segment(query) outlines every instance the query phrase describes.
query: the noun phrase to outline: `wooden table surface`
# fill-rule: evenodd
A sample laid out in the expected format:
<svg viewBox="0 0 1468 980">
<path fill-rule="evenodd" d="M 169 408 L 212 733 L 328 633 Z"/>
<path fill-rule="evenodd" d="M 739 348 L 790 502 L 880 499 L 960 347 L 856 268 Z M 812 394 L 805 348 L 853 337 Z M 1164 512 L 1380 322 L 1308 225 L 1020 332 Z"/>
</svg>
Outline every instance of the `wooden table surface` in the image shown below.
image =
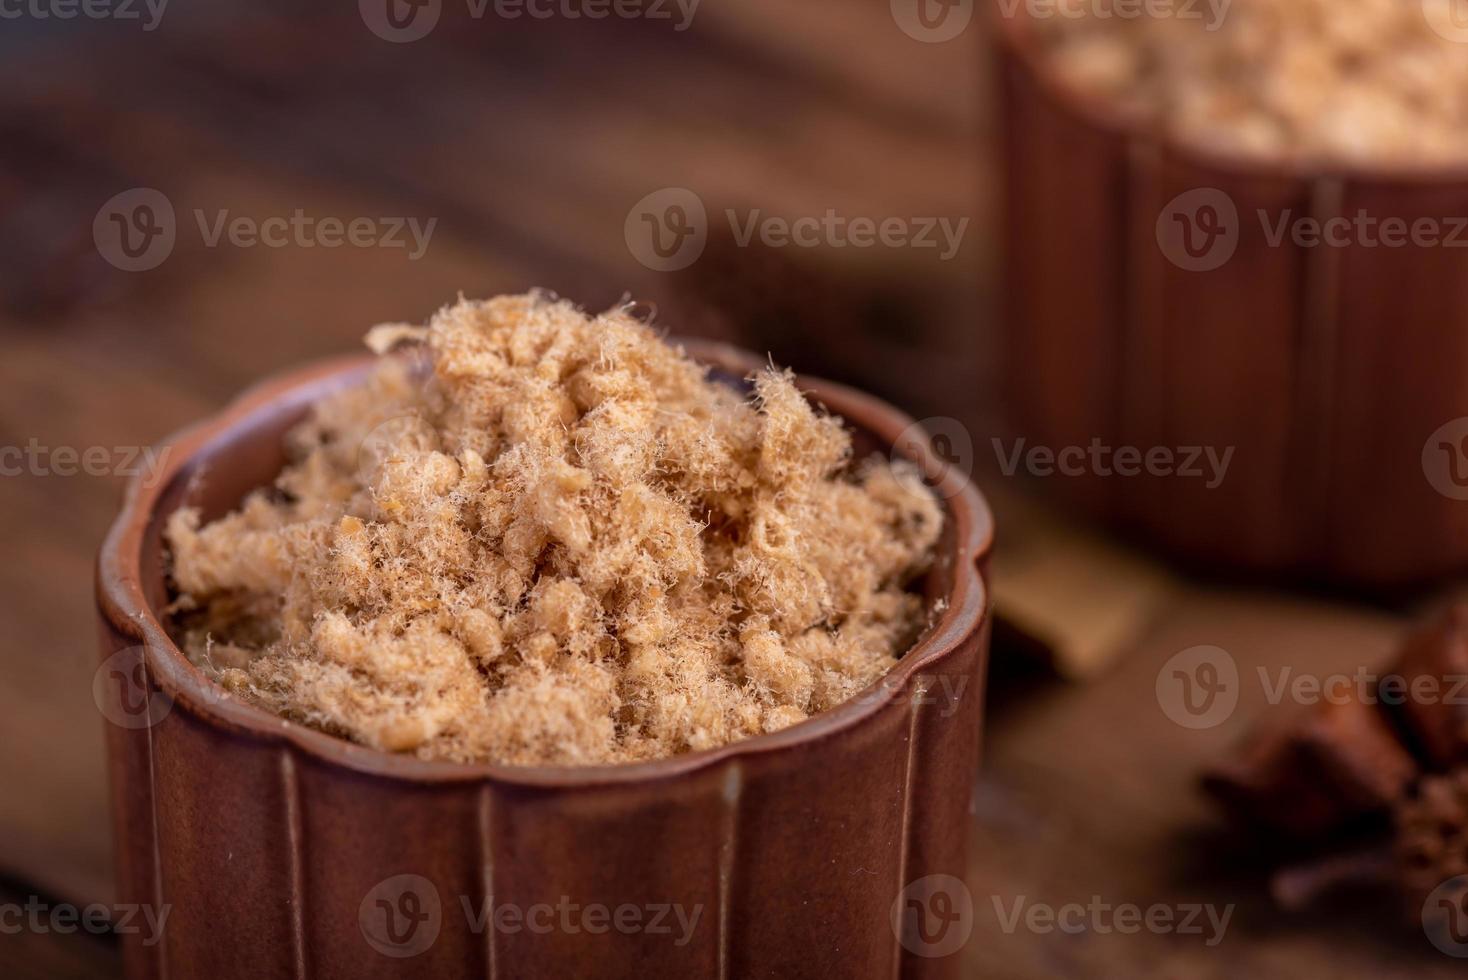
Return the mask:
<svg viewBox="0 0 1468 980">
<path fill-rule="evenodd" d="M 898 31 L 883 0 L 747 0 L 702 6 L 691 31 L 627 22 L 463 22 L 449 17 L 428 41 L 390 46 L 369 35 L 348 3 L 341 13 L 296 14 L 279 2 L 171 8 L 155 33 L 116 23 L 50 25 L 0 42 L 0 445 L 118 449 L 144 445 L 215 409 L 252 380 L 299 361 L 351 349 L 371 323 L 423 317 L 447 298 L 545 286 L 596 308 L 630 295 L 653 304 L 671 326 L 746 338 L 802 368 L 835 373 L 901 401 L 912 413 L 959 418 L 983 447 L 992 428 L 993 169 L 984 41 L 977 26 L 947 44 L 921 44 Z M 1194 788 L 1198 768 L 1222 751 L 1264 704 L 1256 684 L 1227 723 L 1207 732 L 1181 730 L 1160 711 L 1153 686 L 1161 663 L 1196 643 L 1225 647 L 1243 669 L 1286 662 L 1301 672 L 1346 672 L 1380 660 L 1405 627 L 1403 611 L 1191 582 L 1116 669 L 1086 686 L 1003 674 L 992 690 L 986 769 L 974 795 L 974 934 L 964 954 L 975 976 L 1446 976 L 1453 964 L 1369 896 L 1302 917 L 1272 911 L 1258 862 L 1235 850 Z M 90 564 L 122 491 L 120 478 L 31 474 L 0 479 L 3 532 L 0 716 L 0 902 L 108 900 L 110 874 L 101 727 L 90 693 L 95 654 Z M 973 226 L 956 261 L 923 255 L 756 256 L 676 274 L 652 273 L 634 260 L 622 237 L 629 207 L 667 185 L 692 188 L 711 205 L 759 206 L 771 213 L 970 217 Z M 394 249 L 208 246 L 191 214 L 288 215 L 299 208 L 314 216 L 438 218 L 429 250 L 419 262 Z M 1232 903 L 1237 907 L 1216 947 L 1193 935 L 1008 932 L 998 906 L 1093 902 Z M 162 190 L 179 214 L 178 244 L 164 264 L 144 274 L 117 271 L 92 246 L 92 222 L 104 200 L 135 186 Z M 105 938 L 27 933 L 0 936 L 7 976 L 99 975 L 116 971 L 115 950 Z M 699 304 L 720 290 L 758 312 L 765 283 L 818 282 L 836 333 L 715 315 Z M 916 282 L 923 298 L 840 332 L 850 301 L 875 309 Z M 1023 536 L 1025 519 L 1000 475 L 988 474 L 1004 533 Z"/>
</svg>

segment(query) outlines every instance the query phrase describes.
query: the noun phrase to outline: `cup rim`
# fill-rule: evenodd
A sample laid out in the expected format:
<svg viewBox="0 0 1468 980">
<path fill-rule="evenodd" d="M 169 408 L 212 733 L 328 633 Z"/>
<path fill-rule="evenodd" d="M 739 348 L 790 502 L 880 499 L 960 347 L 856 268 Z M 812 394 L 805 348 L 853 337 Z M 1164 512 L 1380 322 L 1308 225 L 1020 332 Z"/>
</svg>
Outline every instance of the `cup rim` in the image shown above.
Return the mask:
<svg viewBox="0 0 1468 980">
<path fill-rule="evenodd" d="M 180 709 L 219 729 L 296 749 L 323 763 L 375 777 L 424 784 L 483 782 L 535 790 L 628 785 L 686 776 L 746 758 L 792 750 L 836 736 L 872 718 L 924 673 L 948 658 L 985 624 L 992 605 L 984 570 L 995 538 L 990 507 L 968 477 L 939 458 L 927 440 L 912 440 L 900 448 L 904 457 L 917 464 L 945 500 L 947 519 L 955 522 L 952 551 L 938 556 L 954 562 L 952 585 L 943 598 L 946 604 L 917 641 L 889 671 L 847 702 L 780 731 L 757 735 L 709 749 L 656 760 L 596 766 L 523 766 L 431 760 L 380 751 L 304 726 L 234 697 L 205 676 L 175 645 L 145 596 L 142 572 L 143 544 L 162 497 L 197 456 L 290 411 L 301 410 L 330 392 L 360 381 L 377 359 L 371 355 L 355 355 L 316 362 L 271 376 L 245 391 L 220 412 L 165 439 L 167 464 L 154 478 L 135 477 L 98 555 L 96 589 L 99 612 L 115 632 L 142 649 L 145 675 Z M 890 450 L 914 421 L 875 397 L 840 384 L 797 374 L 797 385 L 831 412 L 872 433 Z M 726 343 L 669 337 L 699 363 L 743 376 L 768 365 L 766 360 Z"/>
<path fill-rule="evenodd" d="M 1143 145 L 1200 168 L 1239 178 L 1334 179 L 1370 183 L 1385 186 L 1440 187 L 1468 183 L 1468 160 L 1460 164 L 1389 165 L 1347 160 L 1273 158 L 1226 150 L 1183 139 L 1124 112 L 1110 100 L 1067 83 L 1048 65 L 1024 13 L 1008 16 L 997 6 L 992 15 L 999 46 L 1041 89 L 1047 97 L 1089 125 L 1122 140 Z"/>
</svg>

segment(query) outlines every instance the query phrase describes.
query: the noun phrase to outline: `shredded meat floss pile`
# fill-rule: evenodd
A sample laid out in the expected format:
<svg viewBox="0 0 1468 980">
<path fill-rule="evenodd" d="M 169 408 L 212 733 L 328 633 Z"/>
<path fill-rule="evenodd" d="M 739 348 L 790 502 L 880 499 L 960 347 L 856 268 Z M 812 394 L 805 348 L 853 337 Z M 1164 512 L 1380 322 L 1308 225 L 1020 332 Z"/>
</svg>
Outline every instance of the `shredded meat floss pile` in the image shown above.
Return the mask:
<svg viewBox="0 0 1468 980">
<path fill-rule="evenodd" d="M 1154 0 L 1147 6 L 1110 0 L 1062 0 L 1034 22 L 1058 75 L 1079 90 L 1095 94 L 1190 143 L 1255 158 L 1297 160 L 1323 165 L 1339 162 L 1417 166 L 1459 165 L 1468 155 L 1468 37 L 1455 0 Z"/>
<path fill-rule="evenodd" d="M 286 439 L 290 462 L 272 487 L 253 493 L 237 511 L 204 526 L 197 510 L 178 510 L 166 525 L 175 589 L 173 631 L 192 660 L 233 694 L 294 720 L 381 750 L 469 763 L 595 765 L 665 757 L 779 729 L 844 702 L 886 672 L 925 625 L 923 604 L 907 587 L 927 569 L 943 520 L 938 503 L 909 467 L 880 458 L 853 461 L 850 437 L 839 421 L 812 408 L 787 374 L 770 369 L 753 377 L 751 397 L 722 383 L 623 310 L 589 318 L 567 302 L 530 294 L 457 304 L 440 311 L 426 328 L 386 325 L 368 336 L 382 357 L 367 383 L 324 400 Z"/>
</svg>

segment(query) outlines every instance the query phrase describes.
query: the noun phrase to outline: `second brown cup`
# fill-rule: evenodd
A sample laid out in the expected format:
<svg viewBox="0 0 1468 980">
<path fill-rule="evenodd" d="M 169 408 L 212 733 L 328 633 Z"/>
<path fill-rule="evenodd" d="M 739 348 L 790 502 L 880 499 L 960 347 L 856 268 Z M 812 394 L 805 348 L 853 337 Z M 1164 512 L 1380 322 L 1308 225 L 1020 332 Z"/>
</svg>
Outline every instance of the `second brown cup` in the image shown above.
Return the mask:
<svg viewBox="0 0 1468 980">
<path fill-rule="evenodd" d="M 1468 565 L 1468 253 L 1468 170 L 1420 172 L 1265 164 L 1183 146 L 1060 83 L 1048 68 L 1024 17 L 996 17 L 1005 141 L 1006 397 L 1015 434 L 1053 450 L 1097 442 L 1106 447 L 1234 450 L 1223 482 L 1142 475 L 1124 480 L 1093 474 L 1052 480 L 1066 497 L 1200 565 L 1268 572 L 1376 589 L 1423 583 Z M 1302 220 L 1324 224 L 1363 213 L 1411 227 L 1422 220 L 1461 238 L 1461 245 L 1304 244 L 1276 230 Z"/>
</svg>

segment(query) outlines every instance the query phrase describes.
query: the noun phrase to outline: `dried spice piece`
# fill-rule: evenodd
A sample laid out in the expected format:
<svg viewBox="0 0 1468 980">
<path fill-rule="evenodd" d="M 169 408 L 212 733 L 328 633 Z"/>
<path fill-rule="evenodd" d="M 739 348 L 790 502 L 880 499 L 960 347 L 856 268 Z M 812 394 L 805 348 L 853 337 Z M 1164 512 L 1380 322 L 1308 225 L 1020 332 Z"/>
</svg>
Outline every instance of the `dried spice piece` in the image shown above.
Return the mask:
<svg viewBox="0 0 1468 980">
<path fill-rule="evenodd" d="M 1193 144 L 1261 158 L 1394 163 L 1409 166 L 1455 163 L 1468 158 L 1468 64 L 1452 9 L 1455 0 L 1236 0 L 1221 8 L 1178 2 L 1139 8 L 1109 0 L 1062 0 L 1053 14 L 1033 19 L 1050 64 L 1062 80 L 1087 96 L 1096 96 Z"/>
<path fill-rule="evenodd" d="M 1204 785 L 1246 821 L 1299 837 L 1320 837 L 1395 806 L 1423 772 L 1439 772 L 1468 764 L 1468 618 L 1468 604 L 1455 605 L 1410 633 L 1366 704 L 1358 691 L 1346 702 L 1325 702 L 1289 714 L 1273 713 L 1258 726 L 1232 758 L 1214 767 L 1204 778 Z"/>
<path fill-rule="evenodd" d="M 1424 778 L 1414 795 L 1400 803 L 1395 812 L 1396 848 L 1402 883 L 1407 893 L 1409 909 L 1420 910 L 1428 896 L 1446 882 L 1468 874 L 1468 770 L 1459 770 L 1449 774 Z"/>
<path fill-rule="evenodd" d="M 1400 885 L 1396 856 L 1389 847 L 1373 846 L 1331 854 L 1303 863 L 1282 868 L 1273 874 L 1270 883 L 1270 893 L 1278 907 L 1289 912 L 1302 911 L 1330 893 L 1350 887 L 1373 886 L 1396 888 Z"/>
<path fill-rule="evenodd" d="M 1468 605 L 1457 605 L 1411 633 L 1378 687 L 1376 703 L 1325 704 L 1284 718 L 1273 717 L 1253 735 L 1237 755 L 1205 776 L 1205 785 L 1248 822 L 1283 836 L 1293 849 L 1307 846 L 1327 852 L 1277 871 L 1271 884 L 1276 900 L 1284 909 L 1302 908 L 1323 893 L 1345 885 L 1388 885 L 1403 895 L 1405 912 L 1432 932 L 1458 926 L 1447 918 L 1468 899 L 1468 759 L 1459 680 L 1468 676 Z"/>
<path fill-rule="evenodd" d="M 1354 697 L 1340 702 L 1325 701 L 1282 717 L 1272 717 L 1250 736 L 1231 759 L 1214 767 L 1204 778 L 1204 786 L 1243 822 L 1301 840 L 1314 840 L 1335 833 L 1374 815 L 1384 815 L 1406 792 L 1419 769 L 1379 707 Z"/>
<path fill-rule="evenodd" d="M 1441 768 L 1468 764 L 1468 605 L 1455 605 L 1432 622 L 1413 632 L 1398 659 L 1397 670 L 1401 679 L 1400 698 L 1404 722 L 1421 747 L 1432 767 Z"/>
<path fill-rule="evenodd" d="M 1449 774 L 1427 776 L 1394 806 L 1390 845 L 1358 847 L 1281 869 L 1271 879 L 1271 893 L 1280 907 L 1293 912 L 1307 907 L 1325 895 L 1348 887 L 1385 886 L 1400 891 L 1404 916 L 1414 923 L 1420 920 L 1430 933 L 1443 931 L 1450 925 L 1460 929 L 1448 909 L 1468 899 L 1468 770 L 1457 770 Z"/>
<path fill-rule="evenodd" d="M 425 329 L 391 325 L 372 334 L 374 349 L 408 348 L 385 359 L 366 385 L 323 401 L 287 439 L 291 461 L 272 490 L 255 493 L 235 512 L 204 526 L 197 511 L 181 510 L 168 522 L 181 644 L 191 658 L 232 692 L 279 714 L 374 747 L 429 758 L 521 764 L 602 764 L 669 756 L 784 727 L 848 699 L 888 670 L 925 623 L 921 600 L 906 587 L 928 567 L 941 526 L 942 510 L 911 468 L 878 459 L 853 462 L 849 433 L 809 404 L 786 374 L 769 369 L 751 380 L 753 398 L 720 382 L 622 310 L 589 319 L 566 302 L 532 294 L 448 306 Z"/>
</svg>

